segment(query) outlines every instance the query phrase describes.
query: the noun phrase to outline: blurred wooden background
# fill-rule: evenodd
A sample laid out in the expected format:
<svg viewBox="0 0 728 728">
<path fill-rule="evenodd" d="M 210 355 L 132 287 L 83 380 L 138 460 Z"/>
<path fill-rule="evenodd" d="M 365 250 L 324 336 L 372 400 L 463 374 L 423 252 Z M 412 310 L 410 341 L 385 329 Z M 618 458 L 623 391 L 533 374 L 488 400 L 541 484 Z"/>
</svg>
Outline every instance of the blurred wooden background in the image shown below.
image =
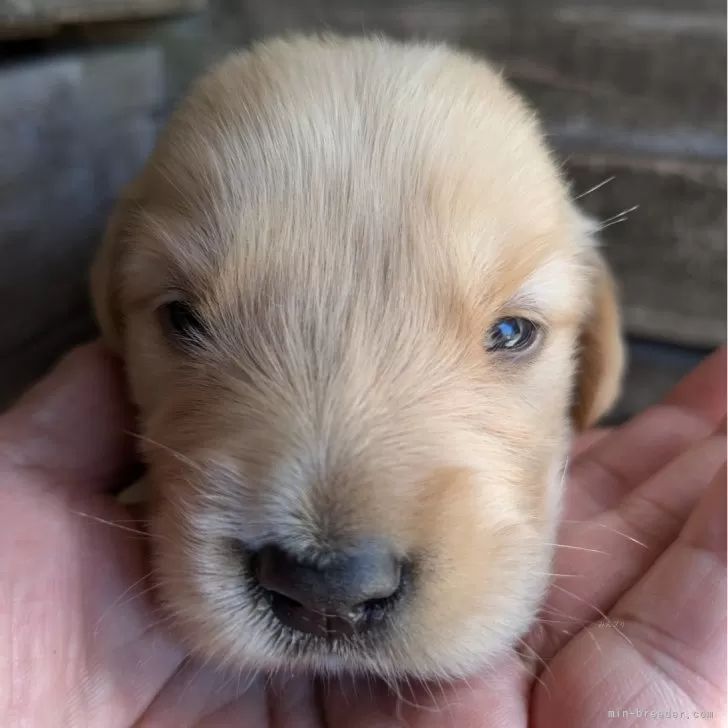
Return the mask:
<svg viewBox="0 0 728 728">
<path fill-rule="evenodd" d="M 721 0 L 459 0 L 432 2 L 363 0 L 0 0 L 0 311 L 0 408 L 6 405 L 70 346 L 95 335 L 85 288 L 88 265 L 113 201 L 121 185 L 142 165 L 169 110 L 194 75 L 229 50 L 264 36 L 292 30 L 382 31 L 394 36 L 442 39 L 493 59 L 538 107 L 578 195 L 601 185 L 583 198 L 583 205 L 601 220 L 613 220 L 603 232 L 607 254 L 622 285 L 627 330 L 631 338 L 631 363 L 627 389 L 616 416 L 624 417 L 654 401 L 701 356 L 726 340 L 726 4 Z"/>
</svg>

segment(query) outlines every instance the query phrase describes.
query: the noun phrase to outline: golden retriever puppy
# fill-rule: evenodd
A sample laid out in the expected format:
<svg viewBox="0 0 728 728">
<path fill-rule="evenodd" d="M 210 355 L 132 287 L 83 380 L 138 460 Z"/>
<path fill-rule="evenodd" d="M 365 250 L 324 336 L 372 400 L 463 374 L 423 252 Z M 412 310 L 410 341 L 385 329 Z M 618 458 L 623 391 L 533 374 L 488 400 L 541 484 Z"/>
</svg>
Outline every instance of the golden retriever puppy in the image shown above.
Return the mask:
<svg viewBox="0 0 728 728">
<path fill-rule="evenodd" d="M 117 207 L 91 277 L 95 306 L 106 340 L 125 361 L 131 394 L 138 409 L 150 490 L 150 529 L 161 600 L 193 653 L 230 665 L 452 679 L 473 672 L 510 646 L 528 628 L 547 585 L 570 435 L 602 414 L 618 394 L 623 351 L 614 289 L 591 232 L 545 147 L 535 116 L 486 63 L 440 46 L 326 37 L 273 40 L 230 58 L 198 82 L 172 118 L 145 170 Z"/>
</svg>

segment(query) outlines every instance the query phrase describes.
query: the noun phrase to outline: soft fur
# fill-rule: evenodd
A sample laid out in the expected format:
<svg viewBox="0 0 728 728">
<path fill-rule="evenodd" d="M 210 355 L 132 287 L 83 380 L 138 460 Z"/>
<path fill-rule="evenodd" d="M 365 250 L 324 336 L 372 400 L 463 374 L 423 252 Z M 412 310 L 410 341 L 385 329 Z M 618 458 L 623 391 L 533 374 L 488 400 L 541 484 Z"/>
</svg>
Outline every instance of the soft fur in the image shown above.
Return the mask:
<svg viewBox="0 0 728 728">
<path fill-rule="evenodd" d="M 468 674 L 514 643 L 528 627 L 548 581 L 566 455 L 572 430 L 593 423 L 615 400 L 622 370 L 622 346 L 613 284 L 592 237 L 544 143 L 535 116 L 485 63 L 436 45 L 328 37 L 274 40 L 232 57 L 199 81 L 171 120 L 145 170 L 118 206 L 93 271 L 93 297 L 106 341 L 124 358 L 140 424 L 152 495 L 150 530 L 163 601 L 190 648 L 205 657 L 236 665 L 378 672 L 389 676 L 450 677 Z M 413 593 L 380 634 L 323 643 L 283 629 L 257 597 L 229 542 L 239 538 L 253 548 L 273 541 L 297 552 L 324 553 L 363 536 L 383 539 L 415 564 Z M 197 306 L 209 332 L 193 354 L 180 351 L 165 338 L 157 308 L 180 295 Z M 484 336 L 496 318 L 525 314 L 544 328 L 543 342 L 523 357 L 484 350 Z"/>
</svg>

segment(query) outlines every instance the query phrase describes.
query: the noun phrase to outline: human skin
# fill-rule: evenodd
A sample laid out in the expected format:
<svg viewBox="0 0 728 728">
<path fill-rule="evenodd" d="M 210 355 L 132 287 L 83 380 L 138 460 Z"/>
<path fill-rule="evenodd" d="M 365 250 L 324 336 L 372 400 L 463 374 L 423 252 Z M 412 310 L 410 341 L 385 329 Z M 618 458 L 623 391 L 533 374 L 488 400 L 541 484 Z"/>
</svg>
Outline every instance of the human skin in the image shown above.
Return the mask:
<svg viewBox="0 0 728 728">
<path fill-rule="evenodd" d="M 675 711 L 666 725 L 723 725 L 726 712 L 726 352 L 717 352 L 692 373 L 660 404 L 617 429 L 587 432 L 574 445 L 552 585 L 537 624 L 518 649 L 470 680 L 454 684 L 392 687 L 368 681 L 313 681 L 304 676 L 226 674 L 187 656 L 153 605 L 143 516 L 121 507 L 111 494 L 130 465 L 133 447 L 127 433 L 133 426 L 117 366 L 97 343 L 75 351 L 0 420 L 0 726 L 64 727 L 279 728 L 424 726 L 554 727 L 615 725 L 608 710 L 633 711 L 620 725 L 662 725 L 661 719 L 641 716 L 636 711 Z"/>
</svg>

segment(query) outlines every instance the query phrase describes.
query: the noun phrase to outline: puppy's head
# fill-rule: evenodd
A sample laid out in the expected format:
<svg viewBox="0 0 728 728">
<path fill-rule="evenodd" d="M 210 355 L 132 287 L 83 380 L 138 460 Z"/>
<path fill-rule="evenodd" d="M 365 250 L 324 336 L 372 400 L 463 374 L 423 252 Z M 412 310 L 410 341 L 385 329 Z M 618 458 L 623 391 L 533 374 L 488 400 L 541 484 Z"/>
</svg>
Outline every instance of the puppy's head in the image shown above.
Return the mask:
<svg viewBox="0 0 728 728">
<path fill-rule="evenodd" d="M 229 60 L 198 83 L 172 120 L 143 174 L 119 205 L 93 272 L 93 294 L 105 337 L 126 361 L 131 390 L 139 410 L 153 496 L 151 529 L 163 599 L 193 651 L 237 665 L 379 672 L 427 677 L 466 674 L 508 646 L 528 627 L 546 584 L 570 432 L 595 420 L 616 396 L 621 370 L 621 348 L 613 286 L 586 227 L 542 144 L 534 118 L 486 65 L 442 48 L 377 41 L 324 39 L 268 43 Z"/>
</svg>

